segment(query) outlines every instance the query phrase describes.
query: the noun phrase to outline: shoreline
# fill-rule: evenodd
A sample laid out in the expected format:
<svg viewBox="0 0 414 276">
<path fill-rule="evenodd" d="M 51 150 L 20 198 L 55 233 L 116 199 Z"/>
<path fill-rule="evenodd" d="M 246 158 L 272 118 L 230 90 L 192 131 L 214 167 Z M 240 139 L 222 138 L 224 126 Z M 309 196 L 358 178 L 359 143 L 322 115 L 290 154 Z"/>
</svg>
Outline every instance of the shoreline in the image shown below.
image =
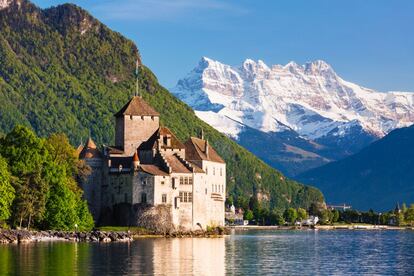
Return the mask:
<svg viewBox="0 0 414 276">
<path fill-rule="evenodd" d="M 400 231 L 405 230 L 409 230 L 414 231 L 414 227 L 406 227 L 379 225 L 353 224 L 344 224 L 342 225 L 317 225 L 312 227 L 286 226 L 260 226 L 256 225 L 236 226 L 228 226 L 221 230 L 205 231 L 198 230 L 196 231 L 178 231 L 170 233 L 159 233 L 150 230 L 130 231 L 112 231 L 98 230 L 83 232 L 46 230 L 48 231 L 24 230 L 14 230 L 0 229 L 0 244 L 21 244 L 43 242 L 52 242 L 56 241 L 65 242 L 95 242 L 99 243 L 120 242 L 130 242 L 137 239 L 154 238 L 221 238 L 230 234 L 231 230 L 238 231 L 260 230 L 275 231 L 290 231 L 294 230 L 305 231 L 311 230 L 316 231 L 320 230 L 324 231 L 347 230 L 352 230 L 356 231 L 361 230 L 377 231 L 382 230 L 396 230 Z"/>
<path fill-rule="evenodd" d="M 229 232 L 228 229 L 220 229 L 218 228 L 210 231 L 204 231 L 200 230 L 194 231 L 177 231 L 169 233 L 158 233 L 155 231 L 148 230 L 130 231 L 110 231 L 98 230 L 82 232 L 66 231 L 60 231 L 48 230 L 44 231 L 28 230 L 14 230 L 0 229 L 0 244 L 21 244 L 43 242 L 52 242 L 56 241 L 67 242 L 95 242 L 99 243 L 120 242 L 130 242 L 137 239 L 152 238 L 214 238 L 223 237 Z"/>
<path fill-rule="evenodd" d="M 306 226 L 261 226 L 257 225 L 235 226 L 228 226 L 227 228 L 231 230 L 239 230 L 243 231 L 252 230 L 280 230 L 278 231 L 287 230 L 414 230 L 414 227 L 406 226 L 398 226 L 378 225 L 356 224 L 341 224 L 337 225 L 318 225 L 310 227 Z"/>
</svg>

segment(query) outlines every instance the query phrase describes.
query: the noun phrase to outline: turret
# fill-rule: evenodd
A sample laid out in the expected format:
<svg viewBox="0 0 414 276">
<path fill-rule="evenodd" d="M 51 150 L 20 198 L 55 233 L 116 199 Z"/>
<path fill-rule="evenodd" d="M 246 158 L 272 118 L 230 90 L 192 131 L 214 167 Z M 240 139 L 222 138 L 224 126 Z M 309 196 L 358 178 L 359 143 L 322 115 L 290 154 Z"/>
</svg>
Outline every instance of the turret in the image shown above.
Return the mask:
<svg viewBox="0 0 414 276">
<path fill-rule="evenodd" d="M 133 156 L 132 165 L 134 170 L 137 170 L 140 164 L 139 158 L 136 150 Z"/>
</svg>

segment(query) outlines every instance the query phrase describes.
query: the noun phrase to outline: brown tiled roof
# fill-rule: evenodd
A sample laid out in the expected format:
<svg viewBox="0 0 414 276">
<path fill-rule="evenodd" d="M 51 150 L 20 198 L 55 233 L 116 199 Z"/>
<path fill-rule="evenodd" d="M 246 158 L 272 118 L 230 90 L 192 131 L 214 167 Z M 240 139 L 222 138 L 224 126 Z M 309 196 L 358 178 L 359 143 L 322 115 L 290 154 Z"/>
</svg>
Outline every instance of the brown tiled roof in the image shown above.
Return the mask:
<svg viewBox="0 0 414 276">
<path fill-rule="evenodd" d="M 92 139 L 90 138 L 89 137 L 85 145 L 82 149 L 79 154 L 79 158 L 82 159 L 101 158 L 102 158 L 102 156 L 101 152 L 97 149 L 96 145 Z M 80 148 L 79 146 L 78 149 Z"/>
<path fill-rule="evenodd" d="M 113 146 L 107 146 L 107 151 L 108 149 L 109 154 L 123 154 L 124 152 L 123 150 L 117 147 Z"/>
<path fill-rule="evenodd" d="M 157 149 L 158 147 L 158 140 L 162 134 L 162 136 L 165 136 L 170 135 L 171 137 L 171 146 L 169 147 L 163 144 L 161 147 L 163 149 L 168 149 L 166 148 L 175 149 L 185 149 L 185 146 L 178 139 L 168 128 L 164 127 L 160 127 L 148 140 L 144 142 L 140 145 L 139 150 L 148 150 Z"/>
<path fill-rule="evenodd" d="M 118 117 L 126 115 L 145 116 L 159 116 L 159 113 L 154 109 L 145 101 L 140 97 L 138 96 L 134 96 L 126 105 L 122 107 L 120 111 L 118 111 L 115 115 L 115 117 Z"/>
<path fill-rule="evenodd" d="M 207 141 L 199 138 L 193 137 L 192 137 L 185 143 L 186 155 L 186 159 L 192 161 L 203 160 L 221 163 L 225 163 L 225 162 L 217 153 L 212 146 L 208 144 L 208 155 L 206 154 L 205 149 L 205 148 Z"/>
<path fill-rule="evenodd" d="M 168 164 L 172 170 L 172 173 L 193 173 L 174 155 L 166 155 L 165 157 L 164 155 L 166 162 L 167 160 Z"/>
<path fill-rule="evenodd" d="M 188 161 L 194 169 L 194 172 L 197 173 L 205 173 L 205 171 L 197 165 L 195 163 Z"/>
<path fill-rule="evenodd" d="M 140 169 L 145 172 L 150 174 L 155 175 L 168 176 L 169 174 L 164 171 L 159 167 L 155 165 L 140 165 Z"/>
</svg>

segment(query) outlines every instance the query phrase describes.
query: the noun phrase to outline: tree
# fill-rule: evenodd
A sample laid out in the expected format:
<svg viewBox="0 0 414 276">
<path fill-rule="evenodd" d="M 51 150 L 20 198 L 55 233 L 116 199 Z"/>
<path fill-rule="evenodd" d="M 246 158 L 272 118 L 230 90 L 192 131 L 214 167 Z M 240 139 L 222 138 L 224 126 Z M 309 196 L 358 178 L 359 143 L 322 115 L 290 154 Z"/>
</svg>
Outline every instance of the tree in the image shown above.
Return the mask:
<svg viewBox="0 0 414 276">
<path fill-rule="evenodd" d="M 338 222 L 340 217 L 340 215 L 339 211 L 335 209 L 335 210 L 332 211 L 332 222 Z"/>
<path fill-rule="evenodd" d="M 414 204 L 411 204 L 409 208 L 407 210 L 406 208 L 405 217 L 406 222 L 410 224 L 412 227 L 414 224 Z"/>
<path fill-rule="evenodd" d="M 52 165 L 54 169 L 50 171 L 53 177 L 50 177 L 50 195 L 47 202 L 47 209 L 44 221 L 45 226 L 49 229 L 54 229 L 73 230 L 77 224 L 79 230 L 88 230 L 94 227 L 93 219 L 87 207 L 86 201 L 82 200 L 82 191 L 78 186 L 75 180 L 85 176 L 90 172 L 90 167 L 81 169 L 80 162 L 77 157 L 74 149 L 69 143 L 67 137 L 63 134 L 53 134 L 47 140 L 47 147 L 52 160 Z"/>
<path fill-rule="evenodd" d="M 246 211 L 244 215 L 244 219 L 249 221 L 253 220 L 254 216 L 252 211 L 250 209 Z"/>
<path fill-rule="evenodd" d="M 12 185 L 11 184 L 11 175 L 9 171 L 8 172 L 8 167 L 5 159 L 0 156 L 0 228 L 1 226 L 1 222 L 7 220 L 11 215 L 11 209 L 12 203 L 15 197 L 15 191 Z"/>
<path fill-rule="evenodd" d="M 285 212 L 284 214 L 284 218 L 288 223 L 293 224 L 296 220 L 298 216 L 296 209 L 292 208 L 288 208 Z"/>
<path fill-rule="evenodd" d="M 327 224 L 331 222 L 333 217 L 332 213 L 329 209 L 325 209 L 320 212 L 320 220 L 322 224 Z"/>
<path fill-rule="evenodd" d="M 37 137 L 29 128 L 18 126 L 0 140 L 0 152 L 10 164 L 14 164 L 10 168 L 14 180 L 13 185 L 16 195 L 12 208 L 13 212 L 13 224 L 21 227 L 25 224 L 28 228 L 34 224 L 42 228 L 68 230 L 74 229 L 75 224 L 80 225 L 85 229 L 93 228 L 93 221 L 86 204 L 82 199 L 82 191 L 78 186 L 75 180 L 87 174 L 90 168 L 77 159 L 73 148 L 64 134 L 57 134 L 50 136 L 47 140 Z"/>
<path fill-rule="evenodd" d="M 297 211 L 298 219 L 302 221 L 303 220 L 307 219 L 308 217 L 306 210 L 302 208 L 298 208 Z"/>
<path fill-rule="evenodd" d="M 13 224 L 21 226 L 24 221 L 29 228 L 33 221 L 37 222 L 41 220 L 44 214 L 47 196 L 48 196 L 48 187 L 46 178 L 47 170 L 45 169 L 49 156 L 44 144 L 44 140 L 39 138 L 28 128 L 21 126 L 16 126 L 13 130 L 0 140 L 0 153 L 7 161 L 10 165 L 9 169 L 14 178 L 13 185 L 16 192 L 15 204 L 13 204 Z"/>
</svg>

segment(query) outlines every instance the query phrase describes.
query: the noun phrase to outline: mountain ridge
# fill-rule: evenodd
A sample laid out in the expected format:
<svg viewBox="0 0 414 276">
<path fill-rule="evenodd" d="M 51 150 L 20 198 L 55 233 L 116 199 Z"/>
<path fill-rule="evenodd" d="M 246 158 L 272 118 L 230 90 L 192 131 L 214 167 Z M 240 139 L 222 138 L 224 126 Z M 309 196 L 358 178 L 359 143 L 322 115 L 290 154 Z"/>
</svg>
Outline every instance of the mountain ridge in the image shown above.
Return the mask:
<svg viewBox="0 0 414 276">
<path fill-rule="evenodd" d="M 414 125 L 412 126 L 394 130 L 383 138 L 371 144 L 358 153 L 343 159 L 306 172 L 298 176 L 297 178 L 307 184 L 316 184 L 324 193 L 328 202 L 333 204 L 344 203 L 350 204 L 355 208 L 361 210 L 367 210 L 371 208 L 380 211 L 386 211 L 392 208 L 395 204 L 404 202 L 408 203 L 414 201 L 414 173 L 412 169 L 414 162 L 414 149 L 413 145 L 414 137 Z"/>
<path fill-rule="evenodd" d="M 396 128 L 407 126 L 414 122 L 414 93 L 406 92 L 397 92 L 383 93 L 359 86 L 340 78 L 329 64 L 322 60 L 318 60 L 301 65 L 291 61 L 285 65 L 267 65 L 262 61 L 247 59 L 240 66 L 230 66 L 203 56 L 195 68 L 185 77 L 179 80 L 171 92 L 195 109 L 198 116 L 240 143 L 238 134 L 243 132 L 242 124 L 271 135 L 288 131 L 297 132 L 297 137 L 326 148 L 323 152 L 316 149 L 312 152 L 325 158 L 336 160 L 357 152 L 365 146 Z M 257 152 L 252 146 L 247 148 L 259 156 L 263 156 L 269 153 Z M 269 164 L 275 167 L 282 165 L 283 160 Z M 224 118 L 230 118 L 235 124 L 231 125 L 229 121 L 224 119 L 225 126 L 221 125 Z M 301 171 L 284 171 L 294 175 Z M 313 168 L 305 165 L 304 170 Z M 275 155 L 284 153 L 275 151 Z"/>
</svg>

